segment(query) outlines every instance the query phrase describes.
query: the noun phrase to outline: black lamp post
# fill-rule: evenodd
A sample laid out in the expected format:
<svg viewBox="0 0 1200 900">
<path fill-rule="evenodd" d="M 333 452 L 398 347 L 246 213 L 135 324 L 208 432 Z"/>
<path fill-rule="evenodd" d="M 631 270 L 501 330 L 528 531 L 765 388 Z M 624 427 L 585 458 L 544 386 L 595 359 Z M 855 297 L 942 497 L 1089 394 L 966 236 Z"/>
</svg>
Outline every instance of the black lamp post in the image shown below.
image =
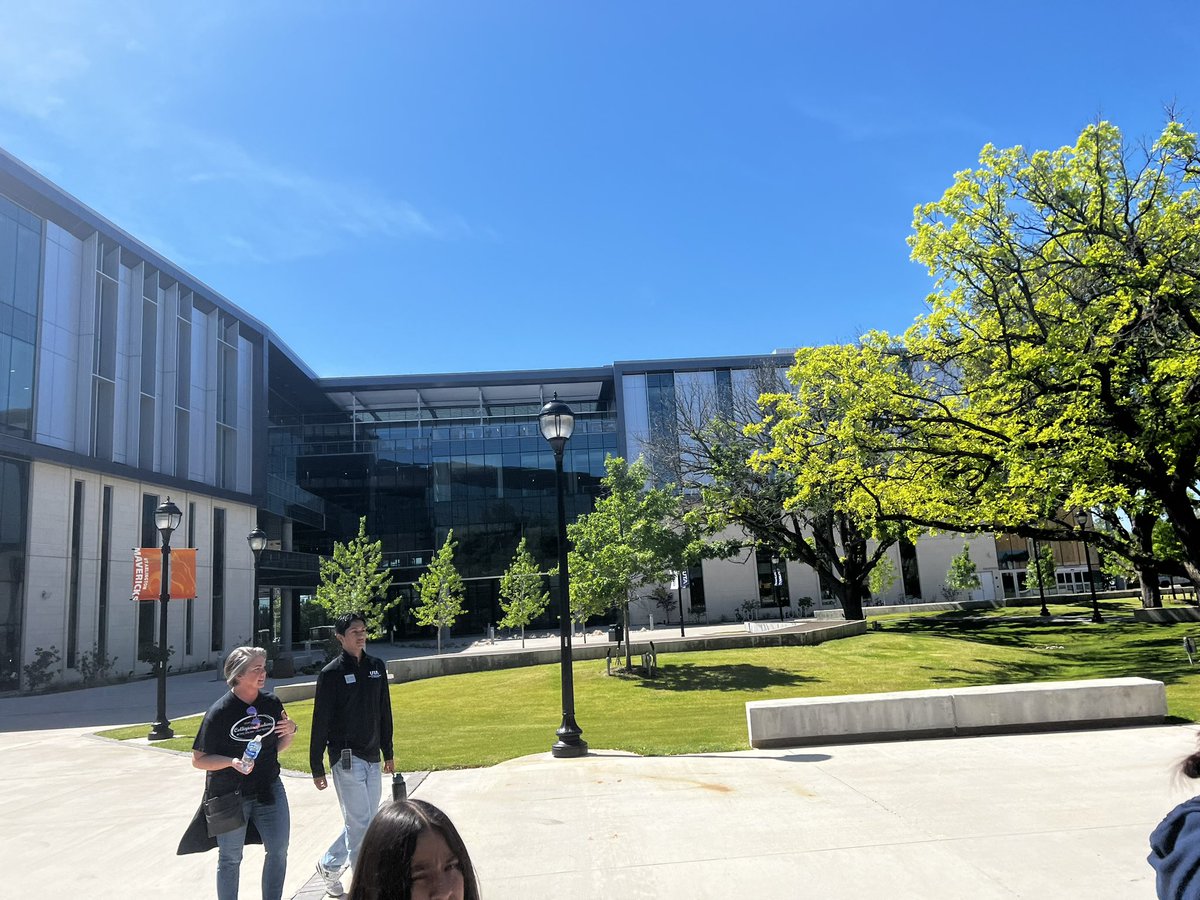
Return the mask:
<svg viewBox="0 0 1200 900">
<path fill-rule="evenodd" d="M 166 691 L 168 615 L 168 606 L 170 598 L 170 538 L 181 522 L 182 512 L 168 497 L 154 511 L 154 522 L 162 537 L 161 555 L 162 559 L 160 585 L 160 613 L 157 661 L 158 669 L 157 698 L 157 717 L 148 736 L 149 741 L 167 740 L 174 737 L 166 711 Z"/>
<path fill-rule="evenodd" d="M 1075 519 L 1080 528 L 1086 567 L 1093 610 L 1092 619 L 1093 623 L 1102 623 L 1103 619 L 1099 609 L 1095 588 L 1085 528 L 1089 518 L 1088 513 L 1083 510 L 1075 512 Z"/>
<path fill-rule="evenodd" d="M 574 415 L 569 406 L 558 400 L 555 392 L 553 399 L 544 405 L 539 414 L 539 424 L 542 435 L 550 444 L 555 454 L 558 533 L 560 640 L 560 658 L 562 709 L 562 722 L 556 733 L 558 739 L 552 747 L 552 755 L 557 758 L 570 758 L 586 756 L 588 747 L 581 737 L 582 732 L 575 719 L 572 658 L 572 636 L 569 597 L 569 585 L 563 465 L 563 451 L 574 430 Z"/>
<path fill-rule="evenodd" d="M 774 595 L 781 623 L 784 621 L 784 615 L 781 597 L 780 587 L 782 579 L 780 569 L 781 558 L 777 552 L 772 557 Z"/>
<path fill-rule="evenodd" d="M 266 548 L 267 538 L 266 533 L 256 526 L 247 536 L 247 540 L 254 557 L 253 584 L 253 604 L 254 614 L 257 619 L 259 599 L 259 562 L 261 551 Z"/>
</svg>

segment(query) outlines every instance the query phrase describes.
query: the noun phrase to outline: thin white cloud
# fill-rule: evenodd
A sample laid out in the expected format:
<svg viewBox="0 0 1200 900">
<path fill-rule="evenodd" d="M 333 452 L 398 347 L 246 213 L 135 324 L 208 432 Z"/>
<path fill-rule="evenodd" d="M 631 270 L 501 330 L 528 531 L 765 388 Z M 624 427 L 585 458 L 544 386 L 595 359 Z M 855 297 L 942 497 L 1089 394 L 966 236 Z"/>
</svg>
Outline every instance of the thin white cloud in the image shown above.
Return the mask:
<svg viewBox="0 0 1200 900">
<path fill-rule="evenodd" d="M 208 74 L 198 60 L 210 57 L 225 36 L 254 29 L 273 16 L 305 16 L 304 5 L 258 4 L 239 6 L 231 0 L 211 0 L 199 7 L 144 3 L 133 0 L 57 0 L 53 3 L 25 4 L 0 25 L 0 133 L 21 133 L 13 149 L 49 161 L 37 169 L 49 175 L 68 169 L 67 189 L 163 253 L 165 247 L 146 236 L 165 235 L 193 261 L 250 262 L 265 264 L 324 254 L 345 242 L 366 240 L 459 239 L 472 231 L 454 212 L 431 215 L 380 186 L 350 182 L 344 174 L 308 169 L 302 163 L 275 161 L 253 146 L 251 136 L 216 133 L 195 122 L 178 101 L 180 86 Z"/>
</svg>

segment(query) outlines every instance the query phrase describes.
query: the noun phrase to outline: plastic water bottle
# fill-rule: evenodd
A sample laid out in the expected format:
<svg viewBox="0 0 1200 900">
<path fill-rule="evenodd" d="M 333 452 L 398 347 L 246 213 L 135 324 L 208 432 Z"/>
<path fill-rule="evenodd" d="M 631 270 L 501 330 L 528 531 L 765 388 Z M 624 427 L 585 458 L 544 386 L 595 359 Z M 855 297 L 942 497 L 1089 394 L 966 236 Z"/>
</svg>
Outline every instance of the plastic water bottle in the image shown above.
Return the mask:
<svg viewBox="0 0 1200 900">
<path fill-rule="evenodd" d="M 248 768 L 253 765 L 261 750 L 262 746 L 262 735 L 256 735 L 247 745 L 242 758 L 242 763 Z"/>
</svg>

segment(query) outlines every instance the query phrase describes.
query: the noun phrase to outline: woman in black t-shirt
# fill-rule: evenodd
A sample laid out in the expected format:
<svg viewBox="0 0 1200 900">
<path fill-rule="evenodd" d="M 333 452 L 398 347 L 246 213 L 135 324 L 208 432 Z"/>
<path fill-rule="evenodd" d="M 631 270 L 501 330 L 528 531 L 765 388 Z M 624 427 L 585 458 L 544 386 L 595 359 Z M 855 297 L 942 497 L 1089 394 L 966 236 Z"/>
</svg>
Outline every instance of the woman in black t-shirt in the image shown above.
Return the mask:
<svg viewBox="0 0 1200 900">
<path fill-rule="evenodd" d="M 216 797 L 240 791 L 246 823 L 252 822 L 261 836 L 266 854 L 262 877 L 262 900 L 281 900 L 290 832 L 290 812 L 279 773 L 278 754 L 289 746 L 297 729 L 276 696 L 263 690 L 266 678 L 266 651 L 256 647 L 240 647 L 231 651 L 225 662 L 224 675 L 231 690 L 214 703 L 206 713 L 193 744 L 193 766 L 207 772 L 206 797 Z M 237 900 L 240 870 L 247 825 L 238 828 L 217 836 L 218 854 L 217 885 L 218 900 Z M 259 757 L 250 764 L 241 760 L 247 745 L 256 736 L 263 736 Z"/>
</svg>

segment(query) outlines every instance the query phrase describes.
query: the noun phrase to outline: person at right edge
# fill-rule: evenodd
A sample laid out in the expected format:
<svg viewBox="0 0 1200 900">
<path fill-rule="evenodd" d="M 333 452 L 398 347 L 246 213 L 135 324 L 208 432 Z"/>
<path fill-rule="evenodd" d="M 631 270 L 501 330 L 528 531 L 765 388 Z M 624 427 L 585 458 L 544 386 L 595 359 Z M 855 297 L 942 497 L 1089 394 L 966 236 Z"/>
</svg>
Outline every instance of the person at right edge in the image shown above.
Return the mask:
<svg viewBox="0 0 1200 900">
<path fill-rule="evenodd" d="M 1193 797 L 1175 807 L 1154 830 L 1150 836 L 1151 851 L 1147 860 L 1156 871 L 1156 889 L 1159 900 L 1200 900 L 1200 797 Z M 1179 775 L 1191 779 L 1200 778 L 1200 749 L 1180 763 Z"/>
<path fill-rule="evenodd" d="M 384 661 L 366 653 L 367 627 L 365 619 L 360 613 L 347 613 L 336 620 L 334 633 L 343 651 L 324 667 L 317 680 L 313 713 L 309 760 L 316 789 L 325 790 L 328 785 L 326 774 L 326 756 L 345 826 L 316 866 L 325 885 L 327 896 L 340 897 L 345 893 L 339 878 L 348 867 L 354 867 L 365 832 L 380 804 L 382 782 L 380 756 L 384 773 L 394 773 L 392 712 Z"/>
</svg>

